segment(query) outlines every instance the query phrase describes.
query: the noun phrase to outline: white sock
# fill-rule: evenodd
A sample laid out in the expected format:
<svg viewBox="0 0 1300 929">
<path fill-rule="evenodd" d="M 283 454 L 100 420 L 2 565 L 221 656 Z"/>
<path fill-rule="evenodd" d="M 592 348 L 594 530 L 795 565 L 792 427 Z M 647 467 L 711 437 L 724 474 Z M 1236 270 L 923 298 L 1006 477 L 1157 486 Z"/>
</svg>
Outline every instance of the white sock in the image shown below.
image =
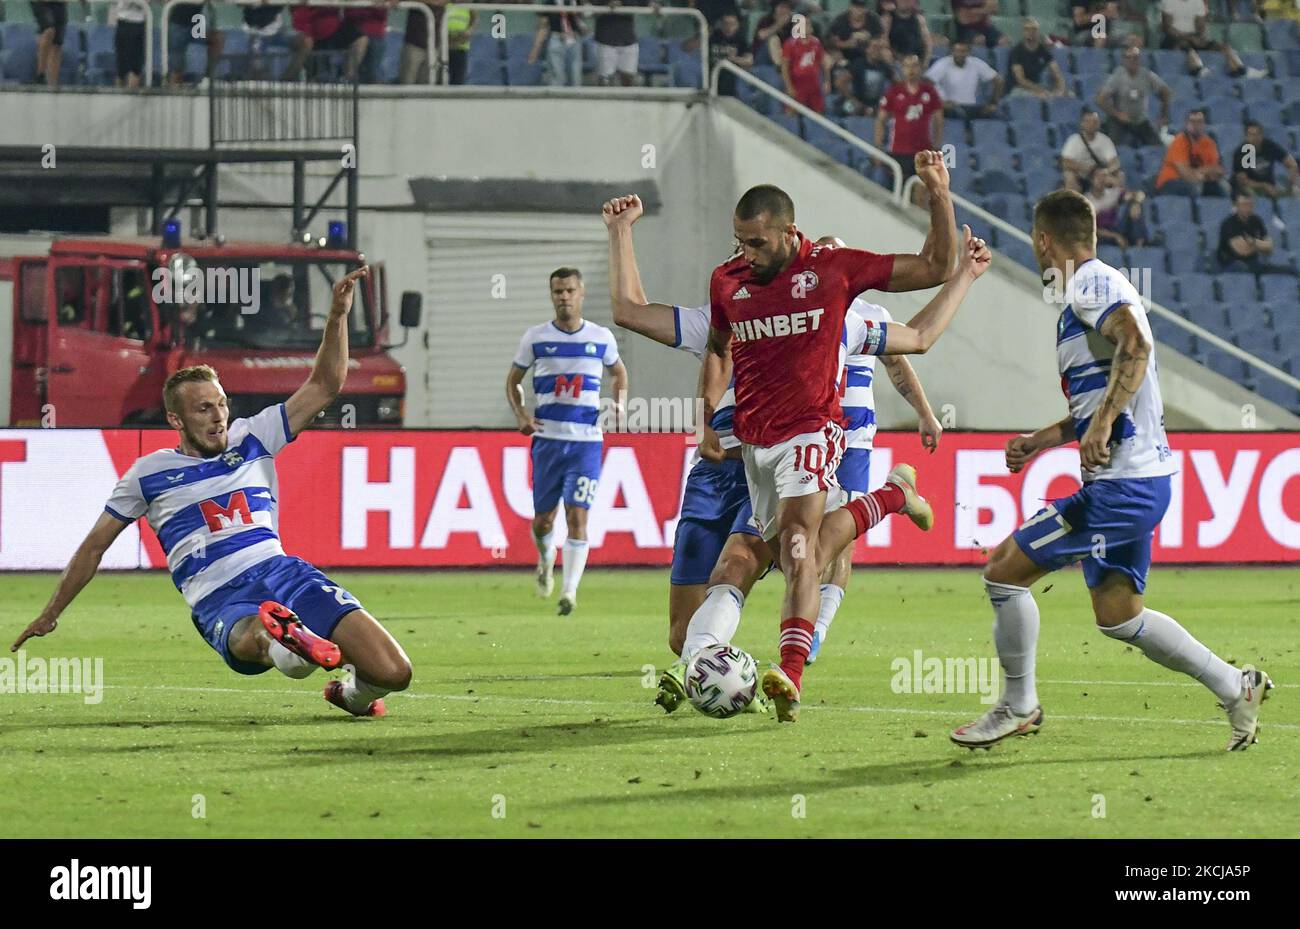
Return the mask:
<svg viewBox="0 0 1300 929">
<path fill-rule="evenodd" d="M 843 588 L 833 584 L 821 584 L 820 589 L 820 608 L 815 624 L 815 630 L 819 635 L 821 642 L 825 641 L 836 613 L 841 605 L 845 592 Z"/>
<path fill-rule="evenodd" d="M 562 571 L 562 595 L 575 594 L 585 568 L 588 554 L 588 542 L 584 540 L 567 539 L 564 544 L 564 553 Z"/>
<path fill-rule="evenodd" d="M 553 566 L 556 558 L 556 550 L 552 542 L 553 536 L 553 530 L 548 532 L 543 536 L 533 535 L 533 539 L 537 548 L 539 554 L 539 558 L 548 566 Z"/>
<path fill-rule="evenodd" d="M 1226 703 L 1236 699 L 1240 694 L 1242 683 L 1242 673 L 1213 653 L 1170 616 L 1148 608 L 1128 621 L 1113 627 L 1097 626 L 1103 634 L 1139 648 L 1148 658 L 1165 667 L 1188 675 L 1207 686 L 1220 700 Z"/>
<path fill-rule="evenodd" d="M 738 627 L 745 596 L 739 589 L 732 585 L 724 585 L 708 587 L 705 600 L 693 615 L 688 626 L 681 657 L 687 663 L 702 649 L 710 645 L 729 643 Z"/>
<path fill-rule="evenodd" d="M 349 709 L 358 713 L 365 713 L 371 702 L 388 694 L 391 691 L 360 679 L 354 674 L 343 683 L 342 696 Z"/>
<path fill-rule="evenodd" d="M 1003 698 L 1019 716 L 1027 714 L 1040 704 L 1036 689 L 1036 647 L 1040 623 L 1039 610 L 1029 588 L 993 582 L 985 579 L 984 583 L 995 613 L 993 632 L 994 641 L 1003 672 Z"/>
<path fill-rule="evenodd" d="M 269 646 L 268 653 L 277 669 L 282 673 L 290 678 L 299 679 L 305 678 L 315 671 L 318 666 L 292 652 L 278 641 L 272 640 Z"/>
</svg>

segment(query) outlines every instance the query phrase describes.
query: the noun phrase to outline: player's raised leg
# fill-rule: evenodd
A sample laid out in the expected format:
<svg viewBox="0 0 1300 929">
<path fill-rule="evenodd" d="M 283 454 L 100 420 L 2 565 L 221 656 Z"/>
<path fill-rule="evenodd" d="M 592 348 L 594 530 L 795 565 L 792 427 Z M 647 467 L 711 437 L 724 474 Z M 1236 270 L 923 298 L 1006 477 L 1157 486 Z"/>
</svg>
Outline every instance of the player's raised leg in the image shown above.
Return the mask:
<svg viewBox="0 0 1300 929">
<path fill-rule="evenodd" d="M 411 663 L 398 642 L 373 616 L 363 609 L 355 609 L 341 618 L 332 638 L 340 647 L 344 661 L 355 670 L 349 680 L 331 681 L 325 690 L 325 697 L 331 703 L 356 716 L 382 716 L 387 714 L 383 698 L 388 693 L 405 690 L 409 685 L 412 673 Z"/>
</svg>

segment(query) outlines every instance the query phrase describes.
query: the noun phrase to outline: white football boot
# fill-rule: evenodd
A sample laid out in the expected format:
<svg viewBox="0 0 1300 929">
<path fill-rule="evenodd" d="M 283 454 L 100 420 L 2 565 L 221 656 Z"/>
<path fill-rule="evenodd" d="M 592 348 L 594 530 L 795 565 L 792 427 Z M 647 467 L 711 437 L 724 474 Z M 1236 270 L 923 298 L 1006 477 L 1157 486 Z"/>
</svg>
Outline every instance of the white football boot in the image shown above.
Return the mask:
<svg viewBox="0 0 1300 929">
<path fill-rule="evenodd" d="M 1003 701 L 993 707 L 977 720 L 953 730 L 949 737 L 954 743 L 971 749 L 988 748 L 1006 738 L 1036 733 L 1043 723 L 1043 712 L 1041 706 L 1037 706 L 1027 715 L 1022 716 L 1015 713 L 1008 702 Z"/>
<path fill-rule="evenodd" d="M 1267 692 L 1275 686 L 1268 675 L 1248 663 L 1242 669 L 1242 691 L 1236 699 L 1220 706 L 1226 710 L 1231 729 L 1231 735 L 1227 744 L 1227 751 L 1244 750 L 1258 741 L 1258 719 L 1262 703 L 1267 697 Z"/>
</svg>

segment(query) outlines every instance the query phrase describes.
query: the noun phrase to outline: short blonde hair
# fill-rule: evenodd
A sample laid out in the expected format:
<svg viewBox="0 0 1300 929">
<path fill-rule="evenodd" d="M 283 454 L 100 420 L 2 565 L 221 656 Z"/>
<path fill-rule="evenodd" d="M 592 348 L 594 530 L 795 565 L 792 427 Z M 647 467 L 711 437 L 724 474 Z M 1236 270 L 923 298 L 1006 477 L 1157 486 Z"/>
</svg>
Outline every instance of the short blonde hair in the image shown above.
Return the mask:
<svg viewBox="0 0 1300 929">
<path fill-rule="evenodd" d="M 181 385 L 193 382 L 218 382 L 218 375 L 214 368 L 206 364 L 202 364 L 183 368 L 176 371 L 168 378 L 164 386 L 163 395 L 164 407 L 167 412 L 178 413 L 178 392 Z"/>
</svg>

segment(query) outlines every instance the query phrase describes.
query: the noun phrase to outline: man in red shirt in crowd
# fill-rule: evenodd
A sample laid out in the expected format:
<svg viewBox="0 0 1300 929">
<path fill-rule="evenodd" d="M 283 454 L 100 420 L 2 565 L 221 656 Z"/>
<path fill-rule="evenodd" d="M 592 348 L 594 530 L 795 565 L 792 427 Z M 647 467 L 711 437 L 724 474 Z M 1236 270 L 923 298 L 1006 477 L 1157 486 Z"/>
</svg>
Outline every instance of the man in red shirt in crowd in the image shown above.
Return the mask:
<svg viewBox="0 0 1300 929">
<path fill-rule="evenodd" d="M 801 34 L 808 28 L 805 20 L 782 45 L 781 71 L 787 94 L 819 114 L 825 111 L 825 95 L 829 93 L 829 76 L 832 63 L 816 35 L 805 35 Z"/>
<path fill-rule="evenodd" d="M 936 150 L 941 147 L 944 121 L 942 99 L 935 86 L 922 78 L 920 60 L 916 55 L 910 55 L 902 61 L 903 80 L 895 83 L 886 90 L 880 101 L 875 131 L 875 145 L 890 153 L 902 168 L 904 182 L 916 173 L 915 162 L 917 152 Z M 886 126 L 890 129 L 886 141 Z"/>
<path fill-rule="evenodd" d="M 795 227 L 792 199 L 776 186 L 760 185 L 742 195 L 732 220 L 740 254 L 714 270 L 710 285 L 711 317 L 708 351 L 733 363 L 735 392 L 734 433 L 740 440 L 756 528 L 778 556 L 787 584 L 781 612 L 780 665 L 765 672 L 761 683 L 782 721 L 794 721 L 798 714 L 802 671 L 809 651 L 819 599 L 818 538 L 825 510 L 844 502 L 835 474 L 845 444 L 837 393 L 845 318 L 850 302 L 865 290 L 906 291 L 936 287 L 950 278 L 958 246 L 947 172 L 940 153 L 929 151 L 917 155 L 917 172 L 931 192 L 931 230 L 922 254 L 881 255 L 857 249 L 816 246 Z M 860 527 L 888 514 L 923 505 L 910 472 L 868 497 L 844 505 Z M 886 353 L 889 330 L 883 326 L 872 331 L 871 354 Z"/>
</svg>

